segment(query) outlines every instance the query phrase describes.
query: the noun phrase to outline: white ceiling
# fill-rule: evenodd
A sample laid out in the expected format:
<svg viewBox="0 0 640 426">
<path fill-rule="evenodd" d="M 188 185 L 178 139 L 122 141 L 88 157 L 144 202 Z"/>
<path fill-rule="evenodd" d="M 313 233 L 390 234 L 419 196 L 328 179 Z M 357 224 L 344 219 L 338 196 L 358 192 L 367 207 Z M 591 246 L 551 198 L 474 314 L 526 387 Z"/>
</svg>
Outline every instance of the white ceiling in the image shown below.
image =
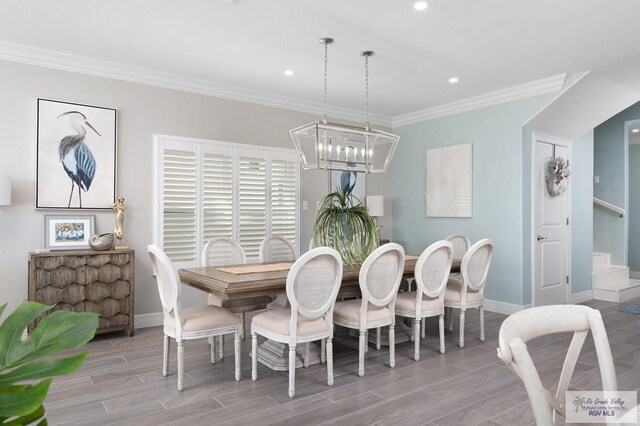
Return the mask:
<svg viewBox="0 0 640 426">
<path fill-rule="evenodd" d="M 234 4 L 215 0 L 110 0 L 5 0 L 0 3 L 0 41 L 14 43 L 150 69 L 219 84 L 242 87 L 245 91 L 315 102 L 322 101 L 323 50 L 317 39 L 322 36 L 331 36 L 337 40 L 329 49 L 329 103 L 337 107 L 362 110 L 364 102 L 363 62 L 358 53 L 364 49 L 376 50 L 370 65 L 371 111 L 379 115 L 393 117 L 563 73 L 598 69 L 640 54 L 640 0 L 602 0 L 431 0 L 426 12 L 415 12 L 411 0 L 236 0 Z M 459 77 L 460 83 L 451 86 L 447 81 L 452 76 Z M 283 76 L 284 69 L 294 69 L 294 77 Z"/>
</svg>

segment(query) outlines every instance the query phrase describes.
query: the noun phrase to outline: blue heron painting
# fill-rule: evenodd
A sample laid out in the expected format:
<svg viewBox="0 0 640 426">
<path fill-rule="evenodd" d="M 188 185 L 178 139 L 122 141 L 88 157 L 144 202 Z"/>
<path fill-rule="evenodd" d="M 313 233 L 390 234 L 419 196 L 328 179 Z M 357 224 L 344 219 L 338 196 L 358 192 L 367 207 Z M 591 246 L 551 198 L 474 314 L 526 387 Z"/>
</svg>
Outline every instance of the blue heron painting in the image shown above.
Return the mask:
<svg viewBox="0 0 640 426">
<path fill-rule="evenodd" d="M 78 206 L 82 209 L 82 191 L 88 192 L 93 181 L 96 171 L 96 161 L 89 147 L 85 142 L 87 132 L 86 127 L 94 131 L 97 135 L 101 137 L 100 133 L 89 123 L 85 115 L 77 111 L 68 111 L 57 117 L 60 118 L 66 117 L 72 129 L 75 130 L 76 134 L 63 137 L 58 146 L 58 153 L 60 161 L 64 170 L 71 180 L 71 188 L 67 207 L 71 208 L 72 201 L 75 187 L 77 186 L 78 192 Z"/>
</svg>

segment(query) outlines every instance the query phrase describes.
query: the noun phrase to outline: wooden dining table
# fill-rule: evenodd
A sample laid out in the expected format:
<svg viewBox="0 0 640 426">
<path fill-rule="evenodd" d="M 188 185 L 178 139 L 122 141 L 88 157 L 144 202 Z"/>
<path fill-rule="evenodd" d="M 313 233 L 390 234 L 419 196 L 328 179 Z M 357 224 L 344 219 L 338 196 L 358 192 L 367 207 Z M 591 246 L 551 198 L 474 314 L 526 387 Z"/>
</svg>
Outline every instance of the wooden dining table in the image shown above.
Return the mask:
<svg viewBox="0 0 640 426">
<path fill-rule="evenodd" d="M 284 293 L 286 289 L 286 281 L 289 270 L 294 262 L 269 262 L 243 265 L 234 265 L 186 268 L 177 270 L 182 283 L 218 297 L 225 304 L 241 303 L 243 299 L 249 299 L 261 296 L 271 296 Z M 258 352 L 258 361 L 274 370 L 283 371 L 288 369 L 288 354 L 285 346 L 268 340 L 260 346 Z M 344 266 L 342 282 L 338 297 L 355 295 L 359 294 L 359 266 Z M 413 277 L 418 256 L 406 255 L 403 275 L 406 279 Z M 310 365 L 320 361 L 319 351 L 311 351 Z M 404 339 L 401 330 L 397 329 L 396 344 L 409 339 L 408 335 Z M 454 260 L 450 272 L 458 272 L 460 268 L 460 260 Z M 300 354 L 299 362 L 302 366 L 302 359 Z"/>
</svg>

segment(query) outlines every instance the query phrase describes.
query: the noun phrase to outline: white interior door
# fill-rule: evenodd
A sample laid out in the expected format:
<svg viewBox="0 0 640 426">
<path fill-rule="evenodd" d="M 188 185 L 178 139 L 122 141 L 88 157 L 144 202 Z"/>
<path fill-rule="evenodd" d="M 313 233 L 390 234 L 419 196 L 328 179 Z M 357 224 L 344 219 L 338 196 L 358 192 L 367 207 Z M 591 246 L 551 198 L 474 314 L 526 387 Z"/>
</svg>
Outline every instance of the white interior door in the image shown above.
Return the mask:
<svg viewBox="0 0 640 426">
<path fill-rule="evenodd" d="M 532 178 L 533 196 L 533 306 L 568 303 L 570 291 L 570 276 L 569 272 L 570 258 L 570 184 L 565 192 L 557 196 L 551 196 L 547 190 L 546 181 L 546 172 L 547 162 L 555 156 L 565 158 L 571 165 L 571 151 L 568 142 L 555 141 L 539 138 L 534 138 L 533 149 L 533 174 Z"/>
</svg>

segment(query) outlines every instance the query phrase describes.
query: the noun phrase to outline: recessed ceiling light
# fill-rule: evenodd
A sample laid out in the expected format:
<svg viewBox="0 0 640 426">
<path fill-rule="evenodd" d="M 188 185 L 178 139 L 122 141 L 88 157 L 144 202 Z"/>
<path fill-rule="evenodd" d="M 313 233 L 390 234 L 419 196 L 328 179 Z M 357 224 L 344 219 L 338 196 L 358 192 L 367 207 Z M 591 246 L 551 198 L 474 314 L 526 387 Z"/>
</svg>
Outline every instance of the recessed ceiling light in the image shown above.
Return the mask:
<svg viewBox="0 0 640 426">
<path fill-rule="evenodd" d="M 639 133 L 640 131 L 640 129 L 636 128 L 637 129 L 632 129 L 632 133 Z"/>
<path fill-rule="evenodd" d="M 293 76 L 294 74 L 293 70 L 287 69 L 289 70 L 285 70 L 284 73 L 287 76 Z"/>
<path fill-rule="evenodd" d="M 427 9 L 428 7 L 428 3 L 425 1 L 416 1 L 414 4 L 414 9 L 418 11 L 422 11 Z"/>
<path fill-rule="evenodd" d="M 448 80 L 450 84 L 454 84 L 458 83 L 459 79 L 456 77 L 450 77 L 452 78 L 448 78 L 450 79 Z"/>
</svg>

